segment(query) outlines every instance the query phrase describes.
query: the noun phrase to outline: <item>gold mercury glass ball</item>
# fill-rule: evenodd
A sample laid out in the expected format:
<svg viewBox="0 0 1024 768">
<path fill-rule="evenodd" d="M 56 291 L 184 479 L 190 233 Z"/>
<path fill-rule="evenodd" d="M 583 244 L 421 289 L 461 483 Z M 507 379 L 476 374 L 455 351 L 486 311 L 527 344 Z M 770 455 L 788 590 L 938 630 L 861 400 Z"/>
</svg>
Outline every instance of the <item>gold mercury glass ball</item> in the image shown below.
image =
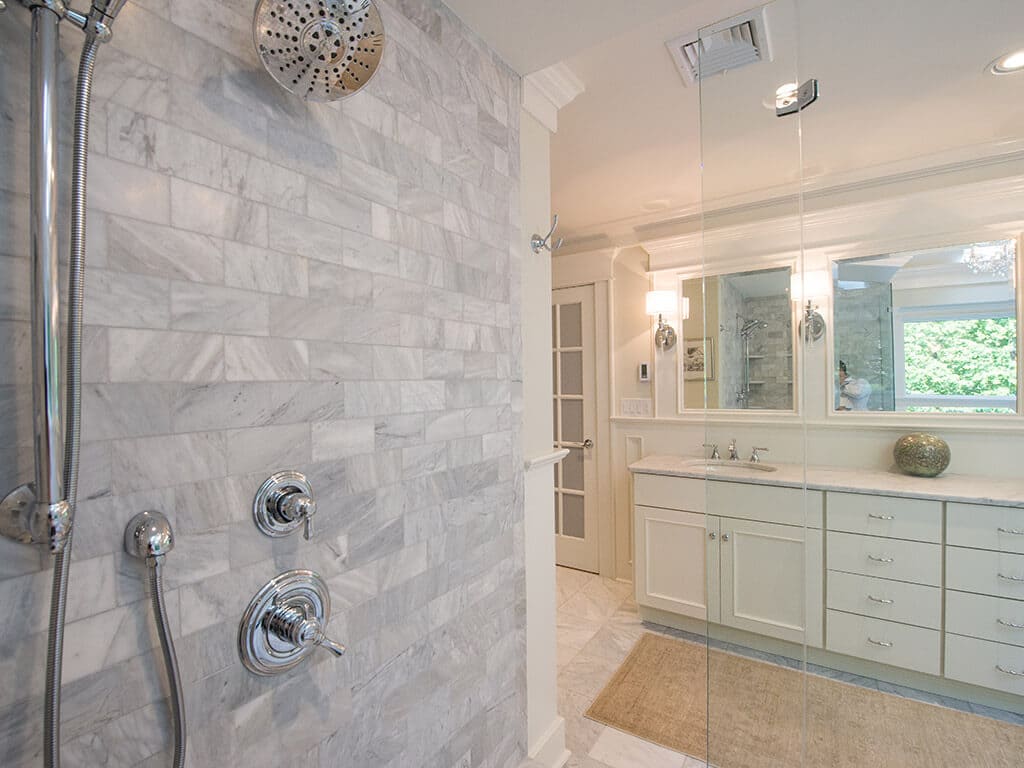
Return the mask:
<svg viewBox="0 0 1024 768">
<path fill-rule="evenodd" d="M 923 477 L 936 477 L 948 468 L 951 458 L 950 446 L 942 439 L 934 435 L 922 433 L 912 433 L 899 438 L 894 447 L 894 458 L 899 469 L 906 474 Z"/>
</svg>

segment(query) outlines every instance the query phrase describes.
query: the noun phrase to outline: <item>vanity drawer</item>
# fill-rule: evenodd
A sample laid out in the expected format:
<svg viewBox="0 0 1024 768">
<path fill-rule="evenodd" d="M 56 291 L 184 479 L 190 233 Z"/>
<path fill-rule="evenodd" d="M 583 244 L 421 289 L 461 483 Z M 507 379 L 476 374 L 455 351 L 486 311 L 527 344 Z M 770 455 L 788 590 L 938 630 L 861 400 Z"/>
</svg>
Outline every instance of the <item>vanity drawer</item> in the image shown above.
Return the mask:
<svg viewBox="0 0 1024 768">
<path fill-rule="evenodd" d="M 698 479 L 646 474 L 634 474 L 634 503 L 638 505 L 703 513 L 706 508 L 705 481 Z"/>
<path fill-rule="evenodd" d="M 945 651 L 945 678 L 1024 696 L 1024 648 L 947 633 Z"/>
<path fill-rule="evenodd" d="M 946 547 L 946 577 L 948 589 L 1019 599 L 1024 599 L 1024 555 L 1004 553 L 957 547 Z"/>
<path fill-rule="evenodd" d="M 1024 509 L 975 505 L 959 503 L 948 503 L 947 508 L 947 543 L 950 545 L 1024 554 Z"/>
<path fill-rule="evenodd" d="M 935 675 L 940 673 L 940 631 L 928 629 L 830 610 L 827 613 L 827 650 L 847 655 Z"/>
<path fill-rule="evenodd" d="M 851 573 L 909 582 L 937 587 L 941 585 L 941 545 L 859 535 L 830 531 L 827 537 L 827 561 L 829 569 Z"/>
<path fill-rule="evenodd" d="M 929 500 L 909 499 L 863 494 L 828 492 L 827 497 L 827 525 L 830 530 L 926 542 L 942 543 L 942 502 Z"/>
<path fill-rule="evenodd" d="M 803 527 L 821 529 L 823 520 L 823 492 L 794 488 L 758 485 L 750 483 L 721 481 L 715 480 L 708 483 L 708 513 L 720 516 Z"/>
<path fill-rule="evenodd" d="M 933 629 L 941 629 L 941 588 L 833 571 L 829 571 L 827 608 Z"/>
<path fill-rule="evenodd" d="M 1024 647 L 1024 601 L 973 594 L 949 590 L 946 594 L 946 630 L 951 633 Z"/>
</svg>

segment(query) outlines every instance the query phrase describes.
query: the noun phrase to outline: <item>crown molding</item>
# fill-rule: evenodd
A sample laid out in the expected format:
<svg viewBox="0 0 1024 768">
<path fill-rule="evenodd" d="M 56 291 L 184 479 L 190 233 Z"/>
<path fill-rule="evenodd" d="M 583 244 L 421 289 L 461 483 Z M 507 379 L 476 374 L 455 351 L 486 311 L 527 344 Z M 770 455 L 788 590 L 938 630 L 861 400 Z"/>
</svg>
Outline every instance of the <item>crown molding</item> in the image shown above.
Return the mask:
<svg viewBox="0 0 1024 768">
<path fill-rule="evenodd" d="M 523 81 L 523 107 L 553 133 L 557 132 L 557 112 L 569 104 L 585 91 L 585 85 L 565 63 L 559 63 L 526 76 Z"/>
</svg>

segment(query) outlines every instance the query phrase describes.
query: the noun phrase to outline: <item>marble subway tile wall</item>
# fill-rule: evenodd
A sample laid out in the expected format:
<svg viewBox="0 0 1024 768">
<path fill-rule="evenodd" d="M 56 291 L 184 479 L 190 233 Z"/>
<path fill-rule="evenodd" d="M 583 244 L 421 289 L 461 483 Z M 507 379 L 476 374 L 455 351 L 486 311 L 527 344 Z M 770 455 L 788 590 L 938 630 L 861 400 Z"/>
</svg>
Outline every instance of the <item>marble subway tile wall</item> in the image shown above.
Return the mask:
<svg viewBox="0 0 1024 768">
<path fill-rule="evenodd" d="M 519 428 L 521 405 L 518 196 L 519 80 L 437 0 L 380 1 L 388 38 L 381 70 L 365 90 L 340 104 L 306 104 L 278 88 L 261 68 L 251 44 L 252 0 L 130 0 L 98 62 L 91 146 L 82 467 L 68 614 L 63 720 L 64 766 L 167 766 L 171 750 L 166 691 L 139 563 L 121 553 L 123 526 L 138 510 L 161 509 L 176 527 L 177 545 L 167 561 L 167 600 L 185 684 L 191 768 L 416 768 L 507 768 L 525 757 L 525 621 Z M 0 20 L 0 372 L 4 437 L 0 446 L 0 491 L 32 475 L 28 307 L 28 12 L 13 2 Z M 37 550 L 0 539 L 0 761 L 9 768 L 39 766 L 50 561 Z M 314 568 L 328 580 L 335 607 L 330 632 L 350 648 L 340 661 L 321 654 L 288 675 L 265 680 L 244 672 L 235 649 L 238 621 L 252 594 L 273 575 L 295 567 Z M 266 475 L 286 467 L 307 473 L 320 502 L 315 539 L 270 540 L 251 521 L 252 495 Z M 66 28 L 61 100 L 68 114 L 80 35 Z"/>
</svg>

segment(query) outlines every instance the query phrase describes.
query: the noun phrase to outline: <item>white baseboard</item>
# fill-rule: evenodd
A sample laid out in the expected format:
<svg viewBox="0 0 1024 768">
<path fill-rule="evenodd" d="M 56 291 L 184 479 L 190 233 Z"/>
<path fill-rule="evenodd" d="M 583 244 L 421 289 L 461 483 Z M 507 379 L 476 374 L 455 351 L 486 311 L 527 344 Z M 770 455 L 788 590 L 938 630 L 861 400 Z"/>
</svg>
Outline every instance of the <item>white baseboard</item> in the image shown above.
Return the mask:
<svg viewBox="0 0 1024 768">
<path fill-rule="evenodd" d="M 540 739 L 531 747 L 529 755 L 533 762 L 547 768 L 563 768 L 572 754 L 565 748 L 565 721 L 563 717 L 558 716 Z"/>
</svg>

